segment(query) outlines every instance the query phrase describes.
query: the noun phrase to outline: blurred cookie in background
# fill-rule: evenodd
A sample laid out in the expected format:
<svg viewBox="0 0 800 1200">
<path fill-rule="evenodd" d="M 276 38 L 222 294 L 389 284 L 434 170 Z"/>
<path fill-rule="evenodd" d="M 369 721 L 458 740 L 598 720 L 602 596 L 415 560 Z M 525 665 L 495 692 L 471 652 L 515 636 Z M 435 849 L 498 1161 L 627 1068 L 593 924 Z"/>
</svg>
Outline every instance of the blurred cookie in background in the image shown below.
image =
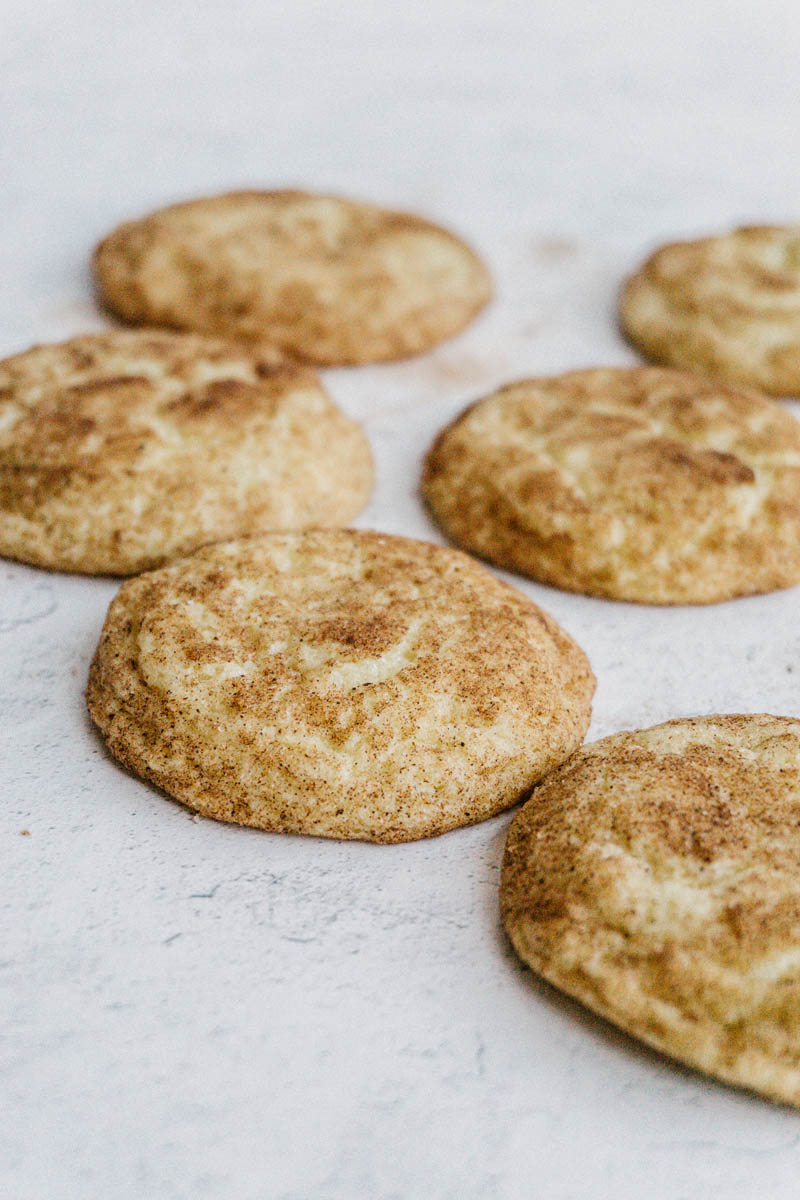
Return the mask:
<svg viewBox="0 0 800 1200">
<path fill-rule="evenodd" d="M 173 205 L 119 227 L 101 242 L 94 255 L 94 269 L 102 298 L 109 309 L 129 322 L 196 330 L 277 347 L 291 357 L 318 364 L 357 364 L 402 358 L 420 353 L 462 330 L 491 297 L 491 281 L 485 265 L 461 239 L 423 218 L 335 196 L 286 190 L 234 192 Z"/>
<path fill-rule="evenodd" d="M 729 382 L 753 387 L 778 396 L 800 396 L 800 226 L 750 226 L 719 236 L 669 244 L 657 250 L 626 283 L 620 296 L 621 326 L 634 345 L 651 361 L 690 369 Z"/>
</svg>

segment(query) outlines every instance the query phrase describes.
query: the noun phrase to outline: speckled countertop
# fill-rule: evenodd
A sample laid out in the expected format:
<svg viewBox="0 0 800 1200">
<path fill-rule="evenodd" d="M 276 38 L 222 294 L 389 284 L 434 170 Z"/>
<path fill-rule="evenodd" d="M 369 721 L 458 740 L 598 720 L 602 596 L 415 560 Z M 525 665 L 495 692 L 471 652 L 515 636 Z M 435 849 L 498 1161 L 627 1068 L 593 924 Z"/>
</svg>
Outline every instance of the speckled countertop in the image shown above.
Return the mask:
<svg viewBox="0 0 800 1200">
<path fill-rule="evenodd" d="M 580 1010 L 518 967 L 499 929 L 496 891 L 507 816 L 428 842 L 387 848 L 274 836 L 197 821 L 106 758 L 82 708 L 86 669 L 115 585 L 0 563 L 0 769 L 2 796 L 2 1105 L 0 1193 L 14 1200 L 617 1200 L 705 1198 L 795 1200 L 800 1174 L 799 1117 L 670 1065 Z M 486 254 L 498 281 L 498 301 L 466 334 L 429 356 L 394 366 L 326 373 L 336 400 L 364 421 L 377 458 L 378 488 L 359 525 L 436 538 L 415 494 L 421 456 L 436 430 L 469 400 L 517 374 L 635 360 L 615 331 L 617 281 L 655 241 L 748 221 L 799 217 L 800 12 L 793 0 L 699 0 L 690 7 L 565 1 L 555 13 L 525 2 L 314 3 L 256 7 L 238 1 L 120 6 L 56 3 L 5 6 L 0 85 L 0 353 L 104 325 L 92 302 L 85 262 L 92 242 L 119 219 L 198 192 L 245 184 L 306 183 L 416 209 L 454 224 Z M 800 711 L 800 590 L 696 610 L 634 608 L 521 584 L 586 647 L 599 680 L 592 736 L 702 711 Z"/>
</svg>

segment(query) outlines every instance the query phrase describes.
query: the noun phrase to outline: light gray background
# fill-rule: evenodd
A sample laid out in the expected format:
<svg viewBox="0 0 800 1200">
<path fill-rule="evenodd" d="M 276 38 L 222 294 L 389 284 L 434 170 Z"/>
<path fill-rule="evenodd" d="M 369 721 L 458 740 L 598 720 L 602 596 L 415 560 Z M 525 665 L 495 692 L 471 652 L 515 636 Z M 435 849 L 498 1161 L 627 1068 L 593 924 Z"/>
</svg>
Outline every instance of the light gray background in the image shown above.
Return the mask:
<svg viewBox="0 0 800 1200">
<path fill-rule="evenodd" d="M 582 1012 L 518 968 L 498 928 L 496 888 L 507 817 L 426 843 L 389 848 L 273 836 L 198 821 L 113 766 L 87 723 L 81 699 L 87 668 L 115 583 L 54 575 L 0 563 L 0 760 L 3 826 L 3 1194 L 16 1200 L 351 1200 L 439 1200 L 729 1197 L 778 1200 L 799 1195 L 800 1135 L 797 1116 L 673 1067 Z M 373 3 L 105 3 L 86 1 L 0 6 L 0 353 L 105 325 L 93 304 L 85 263 L 92 243 L 118 220 L 171 200 L 231 186 L 307 184 L 420 210 L 454 225 L 483 251 L 496 273 L 498 301 L 467 333 L 431 355 L 401 365 L 326 373 L 334 397 L 365 423 L 377 457 L 378 487 L 360 525 L 436 538 L 415 496 L 420 459 L 434 432 L 466 402 L 514 375 L 635 360 L 614 329 L 617 282 L 654 242 L 749 221 L 799 218 L 800 18 L 795 0 L 698 0 L 690 5 L 623 3 Z M 798 591 L 700 609 L 663 610 L 606 603 L 523 583 L 586 647 L 599 680 L 592 735 L 713 709 L 798 713 Z"/>
</svg>

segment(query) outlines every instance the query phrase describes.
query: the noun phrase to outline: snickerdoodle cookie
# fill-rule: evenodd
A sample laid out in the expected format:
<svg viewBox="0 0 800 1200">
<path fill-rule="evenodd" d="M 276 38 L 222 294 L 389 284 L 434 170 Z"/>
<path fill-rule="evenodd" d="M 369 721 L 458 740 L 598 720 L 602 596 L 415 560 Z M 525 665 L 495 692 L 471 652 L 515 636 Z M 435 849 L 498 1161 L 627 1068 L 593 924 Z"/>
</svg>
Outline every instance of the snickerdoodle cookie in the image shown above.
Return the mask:
<svg viewBox="0 0 800 1200">
<path fill-rule="evenodd" d="M 519 957 L 543 977 L 623 1029 L 669 1055 L 714 1076 L 797 1106 L 800 1100 L 800 721 L 764 715 L 735 715 L 676 720 L 644 731 L 617 734 L 585 747 L 539 785 L 510 825 L 502 873 L 501 893 L 503 922 Z"/>
<path fill-rule="evenodd" d="M 754 387 L 776 395 L 800 395 L 800 226 L 749 226 L 724 235 L 666 245 L 655 252 L 626 283 L 621 296 L 621 325 L 631 340 L 650 360 L 698 371 L 729 382 Z"/>
<path fill-rule="evenodd" d="M 800 582 L 800 424 L 778 403 L 758 394 L 664 368 L 603 368 L 515 382 L 472 406 L 441 434 L 428 454 L 421 488 L 438 523 L 457 543 L 497 564 L 562 588 L 622 600 L 664 604 L 705 603 L 781 588 Z"/>
<path fill-rule="evenodd" d="M 371 453 L 361 428 L 335 407 L 312 370 L 279 364 L 274 357 L 200 336 L 153 331 L 113 332 L 38 347 L 0 362 L 0 554 L 40 566 L 75 572 L 132 574 L 208 542 L 260 530 L 348 523 L 365 505 L 372 483 Z"/>
<path fill-rule="evenodd" d="M 543 774 L 559 764 L 583 741 L 595 682 L 584 654 L 552 618 L 466 555 L 426 543 L 369 532 L 315 530 L 262 536 L 217 544 L 124 584 L 110 608 L 88 681 L 88 707 L 115 758 L 203 815 L 273 831 L 390 842 L 418 839 L 482 820 L 517 802 Z"/>
<path fill-rule="evenodd" d="M 293 191 L 240 191 L 176 204 L 120 226 L 100 243 L 93 262 L 101 294 L 108 307 L 127 321 L 197 330 L 275 346 L 294 358 L 321 364 L 354 364 L 401 358 L 422 352 L 461 330 L 490 298 L 491 286 L 487 269 L 471 249 L 456 236 L 422 218 L 335 196 Z"/>
</svg>

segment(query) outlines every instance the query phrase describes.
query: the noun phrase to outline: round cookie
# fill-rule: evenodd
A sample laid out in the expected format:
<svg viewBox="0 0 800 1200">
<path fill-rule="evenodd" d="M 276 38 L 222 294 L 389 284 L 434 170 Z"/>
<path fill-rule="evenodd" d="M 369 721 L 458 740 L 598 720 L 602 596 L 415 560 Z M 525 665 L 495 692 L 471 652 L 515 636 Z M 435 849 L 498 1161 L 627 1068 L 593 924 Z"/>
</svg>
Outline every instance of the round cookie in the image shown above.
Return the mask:
<svg viewBox="0 0 800 1200">
<path fill-rule="evenodd" d="M 495 563 L 564 589 L 623 600 L 658 604 L 708 603 L 800 583 L 800 424 L 776 402 L 692 375 L 659 368 L 618 369 L 602 368 L 513 383 L 467 409 L 434 443 L 425 464 L 421 489 L 437 521 L 456 542 Z"/>
<path fill-rule="evenodd" d="M 765 715 L 736 715 L 677 720 L 643 731 L 617 734 L 585 747 L 539 785 L 510 825 L 502 872 L 501 893 L 503 922 L 518 955 L 540 975 L 602 1016 L 661 1051 L 707 1073 L 790 1104 L 800 1105 L 800 721 Z"/>
<path fill-rule="evenodd" d="M 421 542 L 369 532 L 313 530 L 220 543 L 125 584 L 110 607 L 87 687 L 88 708 L 115 758 L 205 816 L 269 830 L 385 842 L 411 841 L 483 820 L 517 802 L 545 772 L 562 762 L 581 742 L 588 724 L 595 681 L 583 652 L 546 613 L 464 554 Z"/>
<path fill-rule="evenodd" d="M 753 386 L 776 395 L 800 395 L 800 225 L 748 227 L 723 235 L 667 245 L 657 250 L 627 282 L 621 294 L 620 311 L 622 327 L 632 342 L 652 361 L 691 369 L 736 384 Z"/>
<path fill-rule="evenodd" d="M 40 566 L 87 573 L 133 574 L 211 541 L 267 529 L 348 523 L 365 505 L 372 483 L 371 453 L 361 428 L 335 408 L 313 371 L 277 363 L 273 357 L 196 335 L 118 331 L 36 348 L 0 362 L 0 554 Z"/>
<path fill-rule="evenodd" d="M 94 267 L 102 298 L 111 310 L 127 321 L 198 330 L 276 346 L 294 358 L 321 364 L 356 364 L 401 358 L 420 353 L 460 331 L 488 301 L 492 290 L 487 270 L 471 249 L 455 236 L 422 218 L 338 197 L 294 191 L 240 191 L 177 204 L 121 226 L 102 241 L 95 252 Z"/>
</svg>

